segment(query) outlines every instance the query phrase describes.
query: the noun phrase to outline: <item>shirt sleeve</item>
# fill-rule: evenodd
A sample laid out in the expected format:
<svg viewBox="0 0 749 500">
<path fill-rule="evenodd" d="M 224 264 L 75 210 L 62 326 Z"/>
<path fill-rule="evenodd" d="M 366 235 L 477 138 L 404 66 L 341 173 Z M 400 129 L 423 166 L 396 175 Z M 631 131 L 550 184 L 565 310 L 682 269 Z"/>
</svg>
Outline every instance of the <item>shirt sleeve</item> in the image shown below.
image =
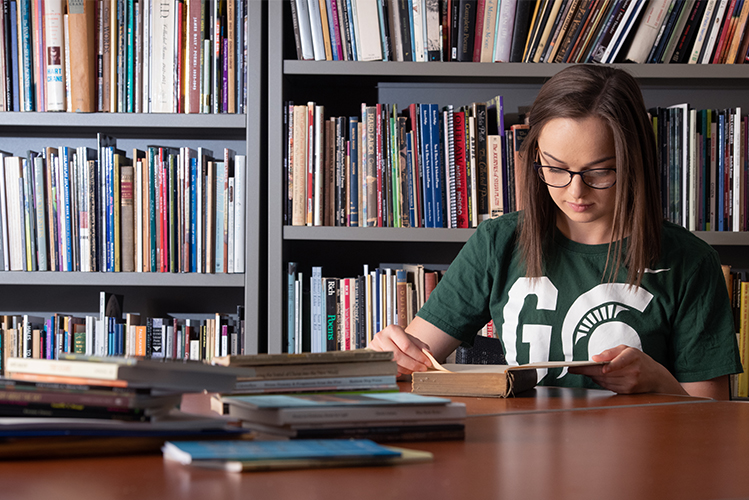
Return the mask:
<svg viewBox="0 0 749 500">
<path fill-rule="evenodd" d="M 491 320 L 489 302 L 492 280 L 490 267 L 496 259 L 492 234 L 487 223 L 479 224 L 476 231 L 466 243 L 430 296 L 429 301 L 416 313 L 419 317 L 466 344 L 472 345 L 477 332 Z"/>
<path fill-rule="evenodd" d="M 716 253 L 711 251 L 702 258 L 688 275 L 675 319 L 672 341 L 674 350 L 674 374 L 679 382 L 694 382 L 707 380 L 724 375 L 737 373 L 742 371 L 736 338 L 734 322 L 726 285 Z"/>
</svg>

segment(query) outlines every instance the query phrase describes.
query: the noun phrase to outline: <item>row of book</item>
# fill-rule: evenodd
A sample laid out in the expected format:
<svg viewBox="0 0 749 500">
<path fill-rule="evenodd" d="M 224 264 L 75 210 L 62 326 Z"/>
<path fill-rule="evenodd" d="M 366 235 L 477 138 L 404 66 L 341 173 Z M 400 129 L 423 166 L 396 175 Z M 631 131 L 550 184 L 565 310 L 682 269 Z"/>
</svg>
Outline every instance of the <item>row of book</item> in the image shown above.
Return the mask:
<svg viewBox="0 0 749 500">
<path fill-rule="evenodd" d="M 244 354 L 244 309 L 239 305 L 235 314 L 220 313 L 198 315 L 193 318 L 173 317 L 142 317 L 139 313 L 122 313 L 123 295 L 101 292 L 99 313 L 94 315 L 52 314 L 46 316 L 29 314 L 0 315 L 0 375 L 6 370 L 6 360 L 11 357 L 38 359 L 57 359 L 66 354 L 105 356 L 135 356 L 158 359 L 193 360 L 211 360 L 215 357 Z"/>
<path fill-rule="evenodd" d="M 285 106 L 286 127 L 285 158 L 285 224 L 290 225 L 372 227 L 427 227 L 472 228 L 484 220 L 517 210 L 519 195 L 515 162 L 528 128 L 526 124 L 504 125 L 503 98 L 498 96 L 484 103 L 476 102 L 464 107 L 443 106 L 440 110 L 436 104 L 411 104 L 400 114 L 394 104 L 361 105 L 361 116 L 325 117 L 325 106 L 314 104 Z M 720 109 L 696 109 L 685 102 L 671 106 L 650 109 L 660 159 L 661 193 L 664 218 L 694 231 L 746 231 L 749 227 L 746 192 L 749 187 L 747 148 L 749 120 L 740 107 Z"/>
<path fill-rule="evenodd" d="M 51 111 L 149 113 L 245 113 L 247 101 L 247 36 L 248 0 L 169 0 L 156 4 L 141 0 L 67 0 L 4 0 L 0 17 L 0 111 Z"/>
<path fill-rule="evenodd" d="M 383 263 L 372 270 L 365 263 L 362 275 L 347 278 L 324 277 L 321 266 L 312 266 L 308 279 L 297 262 L 289 262 L 287 266 L 287 349 L 289 353 L 346 351 L 366 348 L 374 335 L 389 325 L 395 324 L 405 328 L 414 318 L 446 271 L 449 265 L 437 264 L 428 265 L 418 264 Z M 498 337 L 491 321 L 478 334 L 485 337 Z"/>
<path fill-rule="evenodd" d="M 487 102 L 475 102 L 468 106 L 457 108 L 449 105 L 439 110 L 438 104 L 411 104 L 400 114 L 396 105 L 380 104 L 372 106 L 362 104 L 360 116 L 325 118 L 325 107 L 311 102 L 306 105 L 288 104 L 285 109 L 287 135 L 285 143 L 286 197 L 286 224 L 374 227 L 437 227 L 460 228 L 476 227 L 482 220 L 515 210 L 514 160 L 527 130 L 527 125 L 515 125 L 505 130 L 502 96 L 498 96 Z"/>
<path fill-rule="evenodd" d="M 623 61 L 639 63 L 744 63 L 749 55 L 749 37 L 745 36 L 749 7 L 740 0 L 408 0 L 290 0 L 298 60 L 517 62 L 577 63 L 590 62 L 610 63 Z"/>
<path fill-rule="evenodd" d="M 749 213 L 746 194 L 749 190 L 749 159 L 747 155 L 749 135 L 749 117 L 741 114 L 741 108 L 713 109 L 695 109 L 687 104 L 680 104 L 665 108 L 652 109 L 651 114 L 657 138 L 661 167 L 662 206 L 664 218 L 694 231 L 749 231 Z"/>
<path fill-rule="evenodd" d="M 40 153 L 29 151 L 25 157 L 0 154 L 0 269 L 14 271 L 58 271 L 244 273 L 244 258 L 246 157 L 226 148 L 219 162 L 210 150 L 151 146 L 144 151 L 134 149 L 131 158 L 116 147 L 116 139 L 99 134 L 97 148 L 47 147 Z"/>
<path fill-rule="evenodd" d="M 447 267 L 403 264 L 383 264 L 370 271 L 369 266 L 365 264 L 361 275 L 349 278 L 324 277 L 320 266 L 312 266 L 308 281 L 296 262 L 289 262 L 287 276 L 287 345 L 289 353 L 345 351 L 367 347 L 374 334 L 391 324 L 397 324 L 405 328 L 425 302 Z"/>
</svg>

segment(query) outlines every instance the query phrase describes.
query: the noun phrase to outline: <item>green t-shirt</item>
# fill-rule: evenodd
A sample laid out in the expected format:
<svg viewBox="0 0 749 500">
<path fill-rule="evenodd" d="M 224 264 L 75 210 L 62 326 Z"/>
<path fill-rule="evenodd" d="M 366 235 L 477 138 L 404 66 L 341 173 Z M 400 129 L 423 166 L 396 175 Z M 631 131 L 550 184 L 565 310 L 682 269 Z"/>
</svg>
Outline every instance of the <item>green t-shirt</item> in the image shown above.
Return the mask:
<svg viewBox="0 0 749 500">
<path fill-rule="evenodd" d="M 626 270 L 621 268 L 615 284 L 602 279 L 609 245 L 588 245 L 572 242 L 556 230 L 545 264 L 545 275 L 534 280 L 525 277 L 516 242 L 517 212 L 482 223 L 460 252 L 418 316 L 463 342 L 471 344 L 477 332 L 492 318 L 509 365 L 546 361 L 586 360 L 606 349 L 622 344 L 638 348 L 666 367 L 681 382 L 701 381 L 742 371 L 728 296 L 717 254 L 710 246 L 681 227 L 667 222 L 663 223 L 661 257 L 653 269 L 647 269 L 640 287 L 627 287 Z M 550 373 L 539 371 L 540 384 L 551 385 L 597 387 L 589 378 L 568 373 L 566 369 L 552 369 Z"/>
</svg>

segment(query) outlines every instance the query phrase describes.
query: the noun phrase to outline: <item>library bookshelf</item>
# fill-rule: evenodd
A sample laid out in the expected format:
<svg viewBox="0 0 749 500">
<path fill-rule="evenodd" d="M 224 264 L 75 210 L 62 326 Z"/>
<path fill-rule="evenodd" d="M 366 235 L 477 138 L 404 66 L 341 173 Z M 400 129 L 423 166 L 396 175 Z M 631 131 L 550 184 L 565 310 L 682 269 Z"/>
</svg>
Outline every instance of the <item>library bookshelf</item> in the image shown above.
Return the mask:
<svg viewBox="0 0 749 500">
<path fill-rule="evenodd" d="M 118 147 L 129 156 L 133 148 L 143 149 L 150 145 L 174 147 L 206 148 L 218 155 L 227 147 L 246 157 L 245 238 L 244 242 L 245 272 L 226 274 L 198 273 L 11 271 L 0 271 L 0 314 L 98 314 L 100 291 L 124 295 L 124 312 L 140 314 L 143 318 L 173 315 L 177 317 L 201 317 L 218 313 L 234 313 L 243 305 L 245 313 L 245 347 L 247 353 L 256 353 L 265 341 L 260 339 L 258 319 L 260 282 L 265 282 L 261 270 L 261 212 L 263 205 L 261 165 L 263 157 L 262 137 L 263 95 L 264 2 L 247 1 L 248 13 L 247 113 L 237 114 L 109 113 L 33 112 L 0 112 L 0 150 L 19 156 L 25 156 L 28 150 L 40 151 L 47 147 L 96 147 L 97 133 L 115 137 Z"/>
<path fill-rule="evenodd" d="M 401 111 L 412 103 L 433 103 L 460 106 L 504 95 L 505 127 L 518 122 L 518 113 L 531 104 L 542 83 L 570 64 L 540 64 L 506 63 L 297 61 L 289 1 L 270 1 L 268 8 L 268 244 L 267 291 L 268 352 L 286 351 L 286 264 L 295 261 L 307 280 L 311 266 L 322 266 L 323 276 L 354 276 L 361 273 L 363 263 L 372 269 L 381 263 L 449 264 L 473 232 L 469 229 L 371 228 L 290 226 L 284 223 L 284 126 L 283 107 L 288 100 L 300 105 L 312 101 L 325 107 L 325 117 L 358 115 L 361 104 L 396 103 Z M 687 102 L 695 108 L 749 108 L 749 96 L 745 90 L 749 82 L 749 65 L 615 64 L 631 73 L 640 82 L 647 107 L 664 106 Z M 723 263 L 738 268 L 749 268 L 749 233 L 697 231 L 697 235 L 716 248 Z"/>
</svg>

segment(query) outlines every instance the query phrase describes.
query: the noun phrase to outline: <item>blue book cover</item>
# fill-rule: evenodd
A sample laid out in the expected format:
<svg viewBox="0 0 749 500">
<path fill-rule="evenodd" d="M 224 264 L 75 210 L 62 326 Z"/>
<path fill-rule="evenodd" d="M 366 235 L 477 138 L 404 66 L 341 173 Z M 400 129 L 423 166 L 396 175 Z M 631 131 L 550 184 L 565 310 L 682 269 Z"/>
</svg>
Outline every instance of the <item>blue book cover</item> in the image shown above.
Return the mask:
<svg viewBox="0 0 749 500">
<path fill-rule="evenodd" d="M 717 181 L 716 206 L 718 231 L 724 231 L 724 195 L 725 151 L 724 149 L 726 137 L 725 132 L 725 112 L 718 112 L 718 140 L 716 149 L 718 162 L 717 171 Z"/>
<path fill-rule="evenodd" d="M 22 66 L 21 70 L 23 75 L 24 89 L 24 94 L 23 111 L 36 111 L 34 100 L 35 96 L 32 62 L 32 40 L 31 31 L 32 27 L 31 10 L 31 0 L 19 0 L 20 13 L 21 47 Z"/>
<path fill-rule="evenodd" d="M 148 149 L 147 155 L 148 159 L 148 176 L 149 180 L 148 193 L 149 221 L 150 235 L 149 239 L 150 247 L 150 268 L 151 272 L 158 272 L 157 266 L 156 237 L 156 178 L 158 174 L 160 159 L 159 148 L 151 146 Z"/>
<path fill-rule="evenodd" d="M 383 305 L 380 299 L 381 295 L 381 291 L 382 285 L 381 281 L 382 277 L 382 272 L 380 268 L 375 269 L 375 282 L 373 287 L 374 291 L 374 295 L 373 299 L 375 314 L 375 331 L 377 332 L 381 331 L 384 327 L 381 320 L 382 316 L 382 309 Z"/>
<path fill-rule="evenodd" d="M 420 148 L 422 152 L 423 164 L 420 166 L 424 174 L 423 195 L 424 204 L 423 209 L 425 221 L 425 227 L 430 228 L 436 228 L 434 218 L 434 171 L 432 167 L 431 129 L 430 104 L 419 104 L 420 122 Z"/>
<path fill-rule="evenodd" d="M 305 439 L 301 440 L 251 441 L 226 440 L 210 441 L 183 441 L 167 442 L 165 446 L 165 453 L 177 451 L 193 460 L 235 460 L 252 461 L 278 459 L 308 459 L 312 458 L 329 459 L 345 457 L 373 457 L 377 456 L 386 457 L 400 456 L 400 452 L 380 445 L 368 440 L 329 439 L 323 440 Z"/>
<path fill-rule="evenodd" d="M 114 161 L 114 147 L 107 147 L 105 157 L 105 179 L 106 215 L 106 231 L 105 235 L 107 252 L 106 265 L 106 272 L 115 272 L 115 259 L 114 236 L 115 221 L 114 208 L 115 199 L 114 196 Z"/>
<path fill-rule="evenodd" d="M 423 395 L 409 392 L 390 392 L 361 394 L 341 393 L 284 395 L 241 395 L 225 397 L 226 402 L 248 408 L 267 409 L 336 407 L 347 406 L 401 406 L 424 405 L 446 405 L 452 402 L 449 398 Z"/>
<path fill-rule="evenodd" d="M 190 158 L 190 205 L 191 209 L 190 214 L 190 272 L 197 272 L 197 217 L 198 213 L 197 202 L 197 166 L 198 158 Z"/>
<path fill-rule="evenodd" d="M 359 201 L 358 197 L 359 173 L 359 156 L 358 117 L 352 115 L 348 120 L 349 125 L 350 163 L 350 184 L 351 188 L 349 194 L 349 227 L 359 227 L 359 215 L 358 211 Z"/>
<path fill-rule="evenodd" d="M 134 0 L 127 0 L 126 10 L 126 15 L 127 19 L 126 24 L 126 70 L 125 87 L 126 110 L 129 114 L 135 112 L 135 94 L 134 77 L 135 57 L 134 53 L 135 39 L 134 22 L 135 24 Z"/>
<path fill-rule="evenodd" d="M 434 227 L 440 228 L 444 227 L 444 215 L 443 211 L 444 201 L 444 171 L 442 165 L 440 142 L 440 116 L 439 109 L 437 104 L 429 104 L 431 120 L 430 126 L 431 130 L 431 138 L 430 142 L 432 151 L 432 164 L 434 172 L 433 180 L 434 206 Z"/>
<path fill-rule="evenodd" d="M 351 42 L 351 53 L 353 61 L 358 61 L 357 48 L 357 41 L 355 29 L 355 22 L 348 22 Z M 352 6 L 351 0 L 340 0 L 346 2 L 347 9 L 350 14 L 354 12 Z"/>
<path fill-rule="evenodd" d="M 64 271 L 73 271 L 72 252 L 71 214 L 70 199 L 70 171 L 69 167 L 71 159 L 71 155 L 70 148 L 66 147 L 59 148 L 60 154 L 60 164 L 62 172 L 62 201 L 63 207 L 60 208 L 63 210 L 63 230 L 62 235 L 64 239 L 62 252 L 66 255 L 64 260 L 65 264 Z"/>
<path fill-rule="evenodd" d="M 335 28 L 338 24 L 333 21 L 333 13 L 332 4 L 331 0 L 326 0 L 326 11 L 327 15 L 328 25 L 330 40 L 331 44 L 332 60 L 337 61 L 341 59 L 338 52 L 338 44 L 340 43 L 338 39 L 338 33 Z"/>
</svg>

